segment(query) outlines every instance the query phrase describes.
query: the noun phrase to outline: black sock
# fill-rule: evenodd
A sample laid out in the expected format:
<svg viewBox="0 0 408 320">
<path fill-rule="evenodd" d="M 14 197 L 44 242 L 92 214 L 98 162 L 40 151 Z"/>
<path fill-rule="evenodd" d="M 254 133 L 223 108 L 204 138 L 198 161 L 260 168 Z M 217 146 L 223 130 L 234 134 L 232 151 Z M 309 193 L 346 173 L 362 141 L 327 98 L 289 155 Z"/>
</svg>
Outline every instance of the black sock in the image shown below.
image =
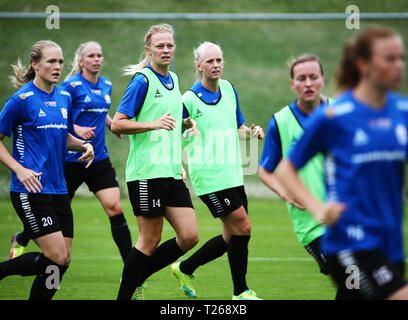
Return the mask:
<svg viewBox="0 0 408 320">
<path fill-rule="evenodd" d="M 166 241 L 156 248 L 151 257 L 151 268 L 146 278 L 158 271 L 169 265 L 180 257 L 185 253 L 178 245 L 176 241 L 176 237 Z"/>
<path fill-rule="evenodd" d="M 55 263 L 45 257 L 42 253 L 38 252 L 30 252 L 22 255 L 16 258 L 5 261 L 0 263 L 0 280 L 6 276 L 15 275 L 28 276 L 37 275 L 43 273 L 48 265 Z"/>
<path fill-rule="evenodd" d="M 117 300 L 130 300 L 136 288 L 142 285 L 151 266 L 151 257 L 146 255 L 134 247 L 133 247 L 130 252 L 127 258 L 123 269 L 122 278 L 119 290 Z"/>
<path fill-rule="evenodd" d="M 53 265 L 58 269 L 53 269 L 47 270 L 43 273 L 38 275 L 34 280 L 30 292 L 29 300 L 51 300 L 55 294 L 59 287 L 60 282 L 62 281 L 62 277 L 68 268 L 68 266 L 62 266 L 55 264 Z M 59 275 L 55 273 L 58 272 L 60 277 L 56 277 Z"/>
<path fill-rule="evenodd" d="M 239 295 L 244 291 L 248 289 L 246 282 L 246 277 L 248 257 L 248 244 L 250 236 L 231 235 L 231 237 L 228 248 L 228 258 L 230 266 L 234 289 L 234 295 Z"/>
<path fill-rule="evenodd" d="M 222 234 L 209 240 L 198 250 L 191 256 L 187 260 L 180 262 L 180 270 L 184 273 L 188 275 L 192 275 L 193 273 L 198 267 L 216 259 L 221 256 L 226 252 L 228 248 L 228 244 L 223 240 Z"/>
<path fill-rule="evenodd" d="M 125 262 L 128 255 L 132 248 L 131 235 L 123 213 L 110 217 L 109 217 L 111 225 L 111 229 L 113 238 L 120 252 L 123 261 Z"/>
<path fill-rule="evenodd" d="M 23 246 L 27 246 L 28 243 L 31 239 L 31 237 L 29 233 L 25 231 L 24 231 L 17 233 L 16 237 L 16 241 L 21 245 Z"/>
</svg>

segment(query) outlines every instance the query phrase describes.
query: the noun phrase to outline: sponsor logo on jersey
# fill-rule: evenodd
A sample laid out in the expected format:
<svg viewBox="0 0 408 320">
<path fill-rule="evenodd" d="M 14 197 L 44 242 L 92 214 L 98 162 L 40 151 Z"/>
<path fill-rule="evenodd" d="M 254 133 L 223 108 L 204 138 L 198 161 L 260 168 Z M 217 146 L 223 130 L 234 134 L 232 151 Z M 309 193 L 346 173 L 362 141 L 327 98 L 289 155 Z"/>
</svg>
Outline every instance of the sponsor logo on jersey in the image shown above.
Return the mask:
<svg viewBox="0 0 408 320">
<path fill-rule="evenodd" d="M 408 100 L 399 100 L 397 103 L 397 108 L 400 110 L 404 111 L 408 111 Z"/>
<path fill-rule="evenodd" d="M 197 118 L 203 115 L 203 114 L 198 108 L 197 110 L 195 118 L 196 117 Z"/>
<path fill-rule="evenodd" d="M 45 101 L 44 104 L 48 107 L 56 107 L 57 105 L 56 101 Z"/>
<path fill-rule="evenodd" d="M 82 82 L 80 81 L 74 81 L 76 82 L 72 82 L 69 84 L 73 87 L 75 87 L 82 84 Z"/>
<path fill-rule="evenodd" d="M 356 146 L 360 146 L 364 145 L 368 143 L 369 139 L 368 135 L 365 132 L 365 131 L 360 128 L 356 130 L 353 140 L 353 145 Z"/>
<path fill-rule="evenodd" d="M 154 97 L 157 98 L 163 97 L 162 96 L 162 95 L 158 89 L 157 89 Z"/>
<path fill-rule="evenodd" d="M 30 91 L 29 92 L 23 93 L 18 96 L 23 100 L 27 97 L 34 95 L 34 92 Z"/>
<path fill-rule="evenodd" d="M 46 114 L 41 108 L 40 111 L 38 115 L 38 117 L 42 117 L 46 116 Z"/>
<path fill-rule="evenodd" d="M 100 95 L 101 94 L 101 90 L 99 89 L 95 90 L 91 89 L 91 91 L 93 94 L 97 94 Z"/>
<path fill-rule="evenodd" d="M 60 108 L 61 112 L 62 115 L 64 119 L 67 119 L 68 115 L 67 117 L 67 109 L 65 108 Z"/>
<path fill-rule="evenodd" d="M 404 146 L 406 145 L 408 141 L 407 136 L 407 132 L 405 126 L 401 124 L 398 124 L 395 129 L 395 133 L 397 138 L 397 140 L 400 144 Z"/>
<path fill-rule="evenodd" d="M 369 121 L 369 125 L 371 128 L 388 129 L 391 127 L 391 123 L 392 123 L 390 118 L 381 118 L 377 119 L 372 119 Z"/>
<path fill-rule="evenodd" d="M 330 106 L 326 108 L 325 112 L 327 117 L 332 118 L 335 116 L 339 116 L 350 113 L 351 112 L 354 110 L 354 106 L 353 104 L 349 102 L 347 102 L 333 106 Z"/>
</svg>

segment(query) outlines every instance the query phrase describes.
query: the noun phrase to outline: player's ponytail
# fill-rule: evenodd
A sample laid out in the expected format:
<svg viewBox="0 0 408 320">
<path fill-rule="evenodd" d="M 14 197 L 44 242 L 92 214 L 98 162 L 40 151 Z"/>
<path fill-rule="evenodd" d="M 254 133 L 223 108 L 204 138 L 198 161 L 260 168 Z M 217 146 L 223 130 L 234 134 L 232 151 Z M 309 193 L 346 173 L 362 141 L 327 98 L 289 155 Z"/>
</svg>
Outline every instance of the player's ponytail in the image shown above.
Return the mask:
<svg viewBox="0 0 408 320">
<path fill-rule="evenodd" d="M 24 66 L 19 58 L 16 65 L 10 65 L 13 69 L 13 75 L 9 76 L 11 82 L 16 89 L 20 88 L 30 81 L 35 78 L 35 71 L 31 64 L 34 62 L 39 62 L 42 57 L 43 50 L 50 47 L 55 47 L 60 48 L 60 46 L 54 42 L 49 40 L 40 40 L 32 46 L 30 53 L 30 62 L 28 67 L 24 67 Z"/>
<path fill-rule="evenodd" d="M 155 33 L 162 32 L 170 32 L 174 37 L 174 30 L 172 26 L 168 24 L 157 24 L 159 25 L 155 25 L 151 26 L 145 36 L 144 40 L 145 46 L 150 47 L 151 42 L 151 38 Z M 128 65 L 122 68 L 122 75 L 133 75 L 141 70 L 149 64 L 150 60 L 151 59 L 147 56 L 145 51 L 144 51 L 138 64 Z"/>
<path fill-rule="evenodd" d="M 65 81 L 72 77 L 74 75 L 81 71 L 80 63 L 79 63 L 82 58 L 84 52 L 86 48 L 92 45 L 99 46 L 101 49 L 101 45 L 98 42 L 94 41 L 87 41 L 89 42 L 82 43 L 77 49 L 75 53 L 73 61 L 71 70 L 67 76 L 66 75 Z"/>
<path fill-rule="evenodd" d="M 364 61 L 369 61 L 371 58 L 373 45 L 376 40 L 392 37 L 399 35 L 393 30 L 382 27 L 372 27 L 360 34 L 354 39 L 348 41 L 344 46 L 341 61 L 336 74 L 336 87 L 341 92 L 351 88 L 351 89 L 357 86 L 361 78 L 360 72 L 357 66 L 357 62 L 360 58 Z"/>
</svg>

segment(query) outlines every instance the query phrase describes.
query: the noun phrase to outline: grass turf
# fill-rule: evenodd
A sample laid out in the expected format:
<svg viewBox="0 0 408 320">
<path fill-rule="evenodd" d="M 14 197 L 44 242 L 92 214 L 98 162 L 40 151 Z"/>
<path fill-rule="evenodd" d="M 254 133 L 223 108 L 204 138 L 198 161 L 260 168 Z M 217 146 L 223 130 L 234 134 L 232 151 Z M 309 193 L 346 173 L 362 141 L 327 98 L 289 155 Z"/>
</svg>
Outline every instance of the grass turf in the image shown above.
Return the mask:
<svg viewBox="0 0 408 320">
<path fill-rule="evenodd" d="M 330 280 L 319 272 L 317 265 L 300 244 L 296 240 L 286 208 L 283 201 L 250 199 L 249 206 L 252 229 L 252 234 L 249 246 L 249 259 L 247 281 L 250 288 L 256 291 L 260 297 L 271 300 L 324 299 L 333 299 L 336 291 Z M 55 296 L 55 300 L 106 300 L 116 299 L 123 265 L 118 251 L 111 236 L 108 219 L 97 200 L 81 199 L 73 199 L 75 233 L 72 250 L 72 261 L 59 290 Z M 230 300 L 232 295 L 232 283 L 226 254 L 220 258 L 196 270 L 194 283 L 199 299 L 212 300 Z M 147 284 L 146 298 L 153 300 L 181 300 L 186 299 L 168 267 L 149 277 Z M 0 253 L 1 261 L 8 259 L 11 235 L 21 229 L 21 224 L 9 201 L 0 201 L 0 208 L 4 222 L 0 226 Z M 10 276 L 0 282 L 0 300 L 27 299 L 33 277 Z M 208 210 L 198 199 L 194 201 L 199 227 L 200 241 L 193 251 L 197 249 L 209 239 L 221 232 L 220 222 L 212 218 Z M 131 232 L 133 243 L 137 238 L 137 225 L 127 199 L 121 200 Z M 163 230 L 163 241 L 175 236 L 171 227 L 166 223 Z M 31 241 L 28 248 L 31 251 L 38 251 L 36 245 Z"/>
</svg>

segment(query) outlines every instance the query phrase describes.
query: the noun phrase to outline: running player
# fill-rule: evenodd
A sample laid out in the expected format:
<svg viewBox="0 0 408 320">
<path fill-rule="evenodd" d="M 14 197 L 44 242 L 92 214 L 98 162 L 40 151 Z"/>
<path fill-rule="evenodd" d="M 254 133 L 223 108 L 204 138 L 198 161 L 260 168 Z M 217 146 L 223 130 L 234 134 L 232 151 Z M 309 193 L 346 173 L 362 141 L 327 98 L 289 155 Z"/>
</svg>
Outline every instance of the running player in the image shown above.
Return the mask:
<svg viewBox="0 0 408 320">
<path fill-rule="evenodd" d="M 80 45 L 75 54 L 72 69 L 60 87 L 70 93 L 72 100 L 72 115 L 76 137 L 88 140 L 93 142 L 95 153 L 94 162 L 86 169 L 86 163 L 77 162 L 81 154 L 75 151 L 66 151 L 65 177 L 71 202 L 78 187 L 84 182 L 88 185 L 89 190 L 94 193 L 102 205 L 109 218 L 113 238 L 124 262 L 132 247 L 131 236 L 125 219 L 120 201 L 120 193 L 115 171 L 111 164 L 105 141 L 105 127 L 110 128 L 111 120 L 108 113 L 111 103 L 111 95 L 112 85 L 109 80 L 99 75 L 103 62 L 102 48 L 98 42 L 90 41 Z M 14 235 L 10 258 L 16 257 L 22 253 L 29 240 L 28 234 L 19 233 Z"/>
<path fill-rule="evenodd" d="M 318 57 L 312 54 L 304 54 L 294 59 L 290 65 L 291 88 L 296 92 L 297 98 L 289 105 L 283 108 L 272 117 L 269 123 L 259 168 L 259 176 L 263 183 L 286 201 L 297 239 L 317 262 L 321 273 L 328 275 L 327 261 L 319 246 L 320 239 L 325 230 L 324 225 L 318 222 L 298 203 L 288 195 L 276 177 L 274 171 L 284 155 L 288 152 L 290 148 L 300 137 L 304 131 L 305 123 L 313 111 L 319 107 L 327 105 L 328 100 L 323 97 L 321 92 L 324 86 L 324 78 L 322 65 Z M 324 200 L 323 155 L 318 153 L 300 173 L 302 180 L 310 189 L 314 195 L 322 201 Z"/>
<path fill-rule="evenodd" d="M 73 235 L 73 220 L 63 170 L 66 149 L 83 152 L 80 161 L 87 161 L 89 166 L 93 159 L 93 149 L 92 144 L 74 137 L 71 133 L 73 129 L 71 114 L 71 98 L 69 93 L 55 86 L 59 79 L 63 68 L 63 54 L 61 49 L 55 42 L 43 40 L 34 44 L 30 53 L 30 64 L 26 73 L 20 62 L 14 67 L 13 83 L 18 89 L 16 93 L 8 99 L 0 115 L 0 161 L 12 171 L 10 190 L 11 201 L 26 231 L 43 252 L 26 253 L 17 258 L 0 263 L 0 280 L 9 275 L 36 276 L 30 291 L 30 299 L 52 299 L 70 262 L 70 253 Z M 13 151 L 11 156 L 5 147 L 2 140 L 13 133 Z M 58 283 L 54 285 L 46 284 L 51 273 L 59 275 Z"/>
<path fill-rule="evenodd" d="M 145 37 L 145 57 L 139 64 L 127 67 L 125 72 L 134 76 L 126 90 L 112 122 L 112 132 L 130 135 L 130 151 L 126 167 L 126 177 L 130 199 L 139 229 L 138 241 L 127 258 L 123 271 L 122 280 L 117 299 L 130 299 L 135 291 L 135 299 L 143 299 L 143 283 L 150 275 L 175 261 L 198 242 L 197 223 L 189 192 L 182 178 L 181 155 L 181 140 L 182 128 L 189 128 L 193 134 L 196 129 L 196 123 L 190 119 L 182 120 L 183 104 L 177 75 L 169 70 L 175 52 L 174 31 L 170 25 L 162 24 L 151 26 Z M 164 219 L 166 218 L 175 231 L 177 236 L 159 245 Z"/>
<path fill-rule="evenodd" d="M 170 268 L 180 283 L 182 289 L 187 297 L 196 298 L 196 293 L 191 281 L 193 272 L 200 266 L 213 260 L 228 252 L 228 256 L 234 289 L 232 298 L 239 300 L 260 300 L 254 291 L 248 288 L 246 281 L 248 254 L 248 244 L 251 232 L 251 225 L 248 217 L 247 198 L 244 188 L 239 138 L 247 139 L 251 136 L 261 139 L 265 136 L 261 127 L 253 125 L 249 128 L 244 125 L 244 119 L 240 110 L 237 92 L 229 81 L 221 79 L 224 65 L 222 50 L 218 45 L 210 42 L 203 42 L 194 51 L 195 65 L 199 81 L 182 96 L 186 110 L 185 117 L 189 116 L 197 121 L 199 135 L 188 140 L 184 146 L 188 156 L 188 170 L 195 192 L 208 207 L 214 218 L 220 218 L 223 225 L 223 233 L 211 239 L 185 261 L 175 263 Z"/>
<path fill-rule="evenodd" d="M 393 92 L 401 83 L 404 67 L 404 51 L 401 37 L 392 30 L 377 27 L 365 31 L 346 44 L 336 78 L 338 88 L 346 91 L 337 98 L 333 106 L 318 109 L 312 118 L 304 134 L 277 169 L 277 176 L 289 193 L 321 222 L 328 226 L 321 242 L 323 251 L 327 256 L 330 272 L 342 293 L 342 299 L 408 299 L 408 288 L 404 279 L 404 261 L 402 223 L 403 215 L 402 198 L 404 163 L 407 156 L 408 99 Z M 318 152 L 324 152 L 325 164 L 326 202 L 318 200 L 301 181 L 297 172 Z"/>
</svg>

